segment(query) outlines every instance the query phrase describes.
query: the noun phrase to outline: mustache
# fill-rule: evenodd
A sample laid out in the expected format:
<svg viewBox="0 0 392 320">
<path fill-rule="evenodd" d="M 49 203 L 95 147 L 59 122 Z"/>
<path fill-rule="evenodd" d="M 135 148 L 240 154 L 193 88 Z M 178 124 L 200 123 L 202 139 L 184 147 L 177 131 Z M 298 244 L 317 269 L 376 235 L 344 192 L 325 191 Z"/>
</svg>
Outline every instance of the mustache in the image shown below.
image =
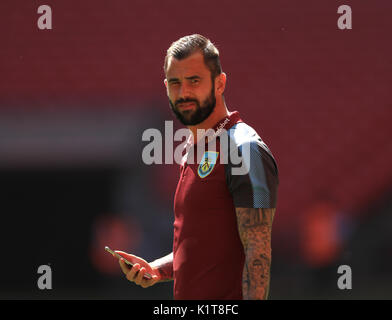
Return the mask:
<svg viewBox="0 0 392 320">
<path fill-rule="evenodd" d="M 198 100 L 194 99 L 186 99 L 180 98 L 182 99 L 178 99 L 175 103 L 175 107 L 176 106 L 179 104 L 184 103 L 193 102 L 197 104 L 199 104 Z"/>
</svg>

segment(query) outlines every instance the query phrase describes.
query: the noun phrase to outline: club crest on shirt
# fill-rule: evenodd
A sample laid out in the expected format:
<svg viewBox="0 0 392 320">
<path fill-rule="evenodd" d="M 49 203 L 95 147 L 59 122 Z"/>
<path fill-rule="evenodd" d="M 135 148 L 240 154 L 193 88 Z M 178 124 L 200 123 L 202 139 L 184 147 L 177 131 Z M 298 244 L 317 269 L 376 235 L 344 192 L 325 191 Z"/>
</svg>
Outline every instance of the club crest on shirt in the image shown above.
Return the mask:
<svg viewBox="0 0 392 320">
<path fill-rule="evenodd" d="M 217 157 L 218 159 L 219 152 L 211 151 L 206 151 L 203 156 L 199 165 L 198 170 L 198 174 L 200 178 L 204 178 L 209 175 L 212 171 L 214 167 L 217 162 Z"/>
</svg>

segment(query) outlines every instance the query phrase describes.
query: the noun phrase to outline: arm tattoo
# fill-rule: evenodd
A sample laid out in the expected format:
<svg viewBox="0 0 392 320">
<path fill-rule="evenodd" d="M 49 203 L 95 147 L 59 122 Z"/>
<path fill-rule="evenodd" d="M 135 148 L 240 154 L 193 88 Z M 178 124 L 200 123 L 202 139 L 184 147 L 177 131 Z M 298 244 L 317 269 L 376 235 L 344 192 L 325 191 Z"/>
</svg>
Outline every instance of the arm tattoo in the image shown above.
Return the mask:
<svg viewBox="0 0 392 320">
<path fill-rule="evenodd" d="M 150 263 L 151 267 L 156 268 L 157 268 L 161 276 L 161 278 L 160 282 L 173 280 L 173 253 L 168 254 L 168 255 L 154 261 Z"/>
<path fill-rule="evenodd" d="M 272 223 L 275 212 L 275 208 L 266 209 L 262 208 L 236 208 L 236 212 L 238 225 L 239 234 L 244 247 L 245 257 L 246 255 L 243 273 L 243 299 L 267 299 L 268 295 L 270 279 L 271 251 L 271 237 Z"/>
</svg>

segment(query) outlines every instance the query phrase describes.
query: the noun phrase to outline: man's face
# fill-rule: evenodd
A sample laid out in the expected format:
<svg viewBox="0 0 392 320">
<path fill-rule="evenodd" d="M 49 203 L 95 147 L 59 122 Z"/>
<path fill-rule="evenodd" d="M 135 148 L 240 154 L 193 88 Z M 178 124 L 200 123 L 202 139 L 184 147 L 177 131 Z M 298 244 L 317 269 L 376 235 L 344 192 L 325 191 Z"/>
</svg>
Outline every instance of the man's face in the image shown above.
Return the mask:
<svg viewBox="0 0 392 320">
<path fill-rule="evenodd" d="M 215 85 L 211 78 L 211 73 L 204 62 L 203 55 L 198 52 L 184 59 L 180 60 L 171 57 L 168 62 L 165 83 L 170 105 L 172 110 L 181 123 L 185 125 L 196 125 L 207 119 L 214 109 L 216 104 L 215 91 Z"/>
</svg>

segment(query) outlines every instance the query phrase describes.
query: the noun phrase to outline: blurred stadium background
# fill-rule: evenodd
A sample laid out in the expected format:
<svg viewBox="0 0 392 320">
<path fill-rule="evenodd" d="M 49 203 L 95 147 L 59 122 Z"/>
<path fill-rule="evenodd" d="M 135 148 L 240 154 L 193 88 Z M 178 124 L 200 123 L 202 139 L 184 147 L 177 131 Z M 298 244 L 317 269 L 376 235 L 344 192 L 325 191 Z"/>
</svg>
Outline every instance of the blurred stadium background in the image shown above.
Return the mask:
<svg viewBox="0 0 392 320">
<path fill-rule="evenodd" d="M 140 137 L 146 128 L 164 129 L 164 120 L 174 120 L 169 109 L 163 82 L 163 62 L 166 50 L 172 42 L 187 34 L 200 33 L 210 38 L 220 50 L 222 66 L 229 78 L 225 95 L 229 109 L 240 111 L 242 118 L 256 129 L 275 155 L 280 171 L 280 184 L 277 213 L 273 229 L 273 258 L 270 299 L 392 299 L 392 163 L 391 120 L 392 46 L 390 41 L 392 4 L 389 0 L 365 1 L 199 1 L 195 4 L 174 1 L 74 0 L 47 2 L 43 1 L 1 0 L 0 5 L 0 196 L 2 260 L 0 266 L 0 298 L 69 299 L 172 299 L 172 283 L 165 283 L 145 290 L 126 282 L 116 261 L 102 250 L 105 245 L 137 254 L 150 261 L 170 252 L 172 237 L 172 203 L 178 175 L 178 165 L 144 165 L 141 158 L 142 149 L 146 144 Z M 37 288 L 37 267 L 49 263 L 53 271 L 53 290 L 41 291 Z M 344 3 L 353 9 L 353 29 L 344 31 L 337 29 L 337 8 Z M 337 287 L 338 265 L 350 265 L 353 273 L 353 290 L 340 291 Z M 53 12 L 53 30 L 37 29 L 37 7 L 49 4 Z"/>
</svg>

